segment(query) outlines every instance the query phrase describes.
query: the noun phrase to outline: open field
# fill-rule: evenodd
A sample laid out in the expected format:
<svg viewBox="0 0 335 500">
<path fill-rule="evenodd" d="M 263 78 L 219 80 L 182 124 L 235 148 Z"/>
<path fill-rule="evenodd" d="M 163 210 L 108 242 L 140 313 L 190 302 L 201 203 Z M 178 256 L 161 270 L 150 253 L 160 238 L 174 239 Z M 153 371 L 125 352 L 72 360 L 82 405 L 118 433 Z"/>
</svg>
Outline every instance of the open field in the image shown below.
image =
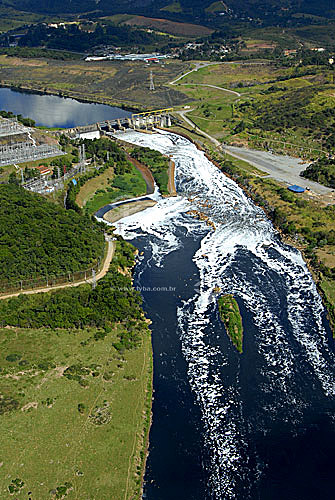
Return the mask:
<svg viewBox="0 0 335 500">
<path fill-rule="evenodd" d="M 189 100 L 185 95 L 175 89 L 166 87 L 166 83 L 187 70 L 189 64 L 174 60 L 166 61 L 164 65 L 155 65 L 153 72 L 156 91 L 149 92 L 149 82 L 150 68 L 141 62 L 111 61 L 89 62 L 79 61 L 62 61 L 42 59 L 27 59 L 2 55 L 0 57 L 1 85 L 18 87 L 66 96 L 110 104 L 120 104 L 130 107 L 155 109 L 183 104 Z"/>
<path fill-rule="evenodd" d="M 308 158 L 312 158 L 319 155 L 324 143 L 327 139 L 320 139 L 328 127 L 325 137 L 330 135 L 329 123 L 329 114 L 334 105 L 334 85 L 330 84 L 331 79 L 329 74 L 322 72 L 315 67 L 293 68 L 277 68 L 271 64 L 259 64 L 251 62 L 247 64 L 234 64 L 221 63 L 200 68 L 177 81 L 176 85 L 193 100 L 192 107 L 187 116 L 201 129 L 215 138 L 230 144 L 251 146 Z M 213 85 L 238 91 L 242 96 L 227 95 L 224 91 L 201 85 Z"/>
<path fill-rule="evenodd" d="M 244 82 L 253 84 L 266 82 L 273 79 L 277 76 L 285 74 L 286 70 L 277 70 L 270 64 L 257 64 L 251 60 L 249 64 L 248 62 L 242 63 L 219 63 L 201 68 L 193 72 L 181 79 L 178 83 L 202 83 L 220 86 L 230 88 L 236 88 L 239 92 L 243 86 L 240 84 Z"/>
<path fill-rule="evenodd" d="M 32 330 L 13 328 L 0 330 L 1 355 L 0 360 L 1 455 L 0 498 L 10 498 L 11 487 L 18 496 L 41 499 L 64 498 L 70 499 L 91 498 L 122 500 L 138 497 L 148 429 L 148 413 L 151 382 L 151 347 L 150 336 L 147 330 L 143 332 L 140 346 L 121 354 L 113 346 L 120 326 L 115 325 L 114 329 L 104 337 L 95 329 L 53 331 L 48 329 Z"/>
<path fill-rule="evenodd" d="M 105 176 L 101 182 L 107 181 L 112 187 L 107 187 L 106 189 L 100 188 L 93 192 L 90 184 L 84 192 L 87 199 L 89 198 L 87 202 L 84 206 L 86 212 L 90 215 L 94 213 L 100 208 L 109 203 L 119 200 L 135 197 L 146 194 L 146 184 L 140 172 L 133 166 L 131 173 L 127 173 L 114 177 L 112 175 L 109 182 Z M 115 179 L 119 179 L 118 187 L 113 185 Z M 85 184 L 78 194 L 80 195 L 82 189 L 85 189 Z M 96 178 L 99 183 L 100 176 Z"/>
<path fill-rule="evenodd" d="M 114 175 L 112 166 L 100 175 L 89 180 L 81 187 L 79 192 L 76 198 L 76 202 L 81 208 L 85 205 L 98 189 L 104 189 L 108 186 L 108 182 Z"/>
<path fill-rule="evenodd" d="M 165 19 L 150 18 L 141 16 L 134 16 L 124 21 L 123 24 L 139 27 L 146 27 L 163 32 L 184 37 L 199 37 L 209 35 L 215 30 L 200 25 L 170 21 Z"/>
</svg>

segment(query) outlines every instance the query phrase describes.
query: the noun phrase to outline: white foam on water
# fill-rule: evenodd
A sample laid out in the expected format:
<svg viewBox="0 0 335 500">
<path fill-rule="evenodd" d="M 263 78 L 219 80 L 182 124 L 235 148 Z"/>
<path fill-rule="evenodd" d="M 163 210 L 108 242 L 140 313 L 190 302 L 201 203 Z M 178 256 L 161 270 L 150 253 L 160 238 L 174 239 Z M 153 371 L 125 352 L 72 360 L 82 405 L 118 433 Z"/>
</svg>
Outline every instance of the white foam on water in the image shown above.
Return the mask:
<svg viewBox="0 0 335 500">
<path fill-rule="evenodd" d="M 205 439 L 210 455 L 209 461 L 211 494 L 212 498 L 229 500 L 236 498 L 236 483 L 247 475 L 244 459 L 246 447 L 242 405 L 239 393 L 238 371 L 234 384 L 225 382 L 221 374 L 228 362 L 227 353 L 208 343 L 211 311 L 215 310 L 217 300 L 212 288 L 218 285 L 223 293 L 231 293 L 241 301 L 252 316 L 257 329 L 255 336 L 257 352 L 263 362 L 261 390 L 267 395 L 277 395 L 259 410 L 259 426 L 278 418 L 278 410 L 283 409 L 287 420 L 298 423 L 304 408 L 308 404 L 295 381 L 296 372 L 305 368 L 296 362 L 296 352 L 304 356 L 305 364 L 322 388 L 326 396 L 335 396 L 334 363 L 334 357 L 328 347 L 322 322 L 323 306 L 311 276 L 299 252 L 281 243 L 278 236 L 260 208 L 254 205 L 234 182 L 225 176 L 192 144 L 184 138 L 165 132 L 149 135 L 131 131 L 121 136 L 128 142 L 152 148 L 171 156 L 176 165 L 175 178 L 180 197 L 164 199 L 157 196 L 158 203 L 147 210 L 122 219 L 123 236 L 129 240 L 141 235 L 149 236 L 152 253 L 150 265 L 162 266 L 167 255 L 181 247 L 180 228 L 188 234 L 202 237 L 199 249 L 193 259 L 199 271 L 200 280 L 192 298 L 182 303 L 177 312 L 183 353 L 188 364 L 189 381 L 201 409 L 205 432 Z M 204 212 L 215 224 L 216 232 L 186 213 L 195 209 Z M 235 272 L 238 259 L 247 254 L 252 268 Z M 286 304 L 280 304 L 276 287 L 279 282 L 285 292 Z M 288 329 L 282 326 L 281 312 L 286 313 Z M 250 271 L 254 279 L 247 278 Z M 272 276 L 277 278 L 272 284 Z"/>
</svg>

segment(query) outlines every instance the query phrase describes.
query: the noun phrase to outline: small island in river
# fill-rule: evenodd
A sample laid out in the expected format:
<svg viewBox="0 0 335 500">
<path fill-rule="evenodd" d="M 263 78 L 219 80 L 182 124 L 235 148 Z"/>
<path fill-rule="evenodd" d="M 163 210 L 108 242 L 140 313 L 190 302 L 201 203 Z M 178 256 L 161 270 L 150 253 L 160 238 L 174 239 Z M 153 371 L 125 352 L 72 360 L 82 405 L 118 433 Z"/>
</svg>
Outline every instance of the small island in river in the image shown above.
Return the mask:
<svg viewBox="0 0 335 500">
<path fill-rule="evenodd" d="M 227 294 L 218 298 L 218 303 L 220 319 L 224 324 L 227 332 L 232 342 L 238 351 L 242 354 L 243 348 L 243 329 L 242 320 L 238 304 L 234 298 L 231 294 Z"/>
</svg>

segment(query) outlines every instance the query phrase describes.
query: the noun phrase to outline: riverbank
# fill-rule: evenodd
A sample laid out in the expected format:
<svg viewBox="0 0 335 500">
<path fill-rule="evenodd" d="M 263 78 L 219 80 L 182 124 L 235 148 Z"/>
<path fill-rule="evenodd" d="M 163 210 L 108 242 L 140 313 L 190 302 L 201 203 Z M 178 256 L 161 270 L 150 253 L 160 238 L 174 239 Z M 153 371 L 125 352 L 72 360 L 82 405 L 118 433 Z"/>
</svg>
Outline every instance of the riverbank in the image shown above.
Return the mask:
<svg viewBox="0 0 335 500">
<path fill-rule="evenodd" d="M 177 178 L 186 199 L 163 201 L 153 210 L 158 215 L 152 218 L 150 212 L 131 219 L 131 226 L 122 228 L 126 237 L 133 238 L 143 255 L 138 264 L 134 282 L 142 291 L 146 310 L 153 321 L 153 336 L 155 367 L 155 386 L 154 415 L 144 497 L 150 499 L 191 498 L 202 499 L 208 496 L 246 498 L 252 489 L 255 498 L 269 491 L 275 496 L 280 483 L 283 496 L 294 489 L 298 496 L 302 488 L 305 495 L 307 489 L 300 468 L 287 476 L 287 467 L 278 468 L 283 448 L 290 458 L 297 456 L 311 471 L 317 460 L 316 455 L 305 454 L 301 447 L 301 435 L 296 439 L 296 428 L 302 429 L 302 438 L 307 441 L 321 414 L 327 415 L 334 387 L 332 344 L 323 306 L 312 279 L 300 255 L 295 249 L 282 243 L 271 223 L 257 206 L 249 200 L 235 182 L 231 182 L 199 151 L 187 141 L 159 134 L 148 135 L 129 132 L 128 139 L 171 155 L 178 166 Z M 219 290 L 223 295 L 230 294 L 237 298 L 245 329 L 243 355 L 238 354 L 226 334 L 217 312 L 215 292 Z M 187 210 L 200 207 L 217 223 L 217 231 L 210 231 L 187 215 Z M 189 386 L 199 414 L 194 420 L 187 404 Z M 328 443 L 323 425 L 316 442 Z M 166 286 L 172 293 L 151 293 L 156 287 Z M 199 454 L 196 446 L 198 437 L 202 440 L 203 454 Z M 200 458 L 204 473 L 194 473 Z M 207 488 L 207 494 L 201 490 L 202 477 Z M 263 464 L 262 475 L 258 476 L 259 464 Z M 192 420 L 196 423 L 197 432 L 193 433 Z M 180 363 L 177 357 L 180 353 L 185 357 Z M 280 479 L 272 482 L 273 472 Z M 260 461 L 252 462 L 256 452 Z M 247 464 L 245 470 L 241 471 L 241 464 Z"/>
<path fill-rule="evenodd" d="M 141 174 L 145 182 L 147 187 L 146 194 L 149 195 L 153 194 L 155 189 L 155 183 L 154 178 L 151 171 L 150 170 L 146 165 L 140 162 L 136 159 L 132 157 L 127 153 L 127 158 L 135 167 Z"/>
<path fill-rule="evenodd" d="M 62 91 L 50 88 L 42 88 L 37 85 L 22 85 L 18 86 L 13 83 L 7 82 L 0 80 L 0 88 L 7 88 L 16 92 L 31 94 L 50 96 L 73 99 L 81 103 L 88 104 L 100 104 L 123 109 L 123 110 L 136 113 L 146 111 L 146 109 L 139 106 L 125 105 L 124 102 L 114 101 L 107 98 L 102 98 L 96 95 L 94 96 L 88 96 L 84 92 L 74 91 Z"/>
<path fill-rule="evenodd" d="M 170 196 L 177 196 L 177 193 L 175 183 L 175 164 L 171 159 L 169 163 L 168 176 L 168 191 Z"/>
<path fill-rule="evenodd" d="M 103 217 L 103 219 L 110 223 L 114 223 L 123 218 L 134 214 L 142 211 L 150 207 L 155 206 L 157 202 L 152 200 L 144 200 L 140 201 L 136 201 L 128 203 L 125 203 L 108 211 Z"/>
<path fill-rule="evenodd" d="M 148 92 L 148 71 L 143 63 L 134 61 L 101 61 L 89 62 L 81 60 L 77 61 L 64 61 L 42 58 L 31 58 L 9 57 L 5 55 L 0 55 L 0 64 L 1 76 L 0 85 L 13 88 L 82 100 L 84 102 L 93 102 L 119 106 L 125 109 L 144 111 L 148 109 L 160 109 L 186 103 L 190 99 L 176 89 L 171 89 L 163 86 L 189 67 L 188 63 L 168 59 L 163 66 L 159 65 L 155 68 L 155 77 L 163 82 L 154 93 Z M 133 77 L 136 71 L 136 83 Z"/>
</svg>

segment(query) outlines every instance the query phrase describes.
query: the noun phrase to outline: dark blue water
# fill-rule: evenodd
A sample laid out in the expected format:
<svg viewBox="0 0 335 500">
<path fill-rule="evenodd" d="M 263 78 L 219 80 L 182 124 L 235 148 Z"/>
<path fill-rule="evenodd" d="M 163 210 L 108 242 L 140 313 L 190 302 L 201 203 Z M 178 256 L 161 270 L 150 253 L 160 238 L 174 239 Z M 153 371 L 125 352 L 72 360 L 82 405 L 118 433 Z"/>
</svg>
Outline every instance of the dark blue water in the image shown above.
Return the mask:
<svg viewBox="0 0 335 500">
<path fill-rule="evenodd" d="M 234 495 L 218 496 L 210 486 L 210 454 L 206 447 L 205 429 L 197 403 L 188 381 L 187 365 L 183 356 L 176 311 L 183 301 L 187 301 L 193 296 L 199 277 L 196 266 L 192 263 L 192 257 L 199 246 L 199 238 L 181 236 L 182 248 L 165 258 L 164 267 L 158 268 L 147 264 L 151 256 L 150 244 L 142 238 L 132 241 L 144 254 L 143 260 L 136 268 L 135 285 L 142 289 L 146 314 L 152 321 L 154 361 L 154 385 L 153 420 L 150 436 L 150 449 L 145 480 L 144 496 L 145 500 L 169 500 L 173 498 L 187 500 L 223 499 L 234 498 L 241 500 L 334 500 L 334 483 L 333 462 L 335 440 L 333 415 L 334 404 L 325 397 L 312 374 L 297 365 L 295 383 L 297 391 L 306 404 L 295 413 L 287 402 L 280 400 L 281 394 L 274 391 L 264 392 L 264 378 L 262 371 L 265 367 L 257 348 L 258 330 L 252 315 L 245 307 L 242 300 L 238 300 L 245 330 L 244 352 L 241 356 L 234 350 L 214 307 L 210 311 L 210 323 L 207 329 L 207 343 L 218 350 L 217 359 L 212 361 L 226 387 L 236 385 L 241 405 L 236 411 L 239 422 L 239 440 L 243 442 L 244 448 L 242 455 L 241 474 L 237 473 Z M 241 253 L 232 272 L 251 274 L 250 261 Z M 228 353 L 228 365 L 221 366 L 220 352 Z M 279 289 L 278 300 L 286 300 L 279 280 L 275 283 Z M 322 318 L 329 335 L 329 346 L 333 345 L 325 314 Z M 278 398 L 274 415 L 269 415 L 270 408 Z M 169 287 L 166 291 L 152 292 L 158 288 Z M 297 364 L 299 361 L 299 351 L 297 347 Z"/>
<path fill-rule="evenodd" d="M 250 201 L 239 187 L 220 172 L 188 141 L 170 134 L 149 136 L 128 132 L 124 140 L 152 147 L 171 155 L 176 165 L 176 184 L 180 197 L 160 200 L 156 206 L 122 221 L 124 235 L 145 252 L 136 268 L 135 285 L 142 288 L 145 310 L 151 319 L 154 354 L 154 388 L 153 421 L 144 492 L 145 500 L 169 500 L 173 498 L 187 500 L 332 500 L 334 496 L 333 464 L 335 443 L 335 401 L 334 344 L 324 308 L 310 274 L 299 252 L 282 242 L 263 212 Z M 244 326 L 244 348 L 242 356 L 234 348 L 218 316 L 217 297 L 214 291 L 219 287 L 221 294 L 232 293 L 238 302 Z M 215 224 L 215 231 L 193 216 L 192 210 L 202 210 Z"/>
<path fill-rule="evenodd" d="M 35 120 L 37 126 L 69 128 L 90 124 L 109 119 L 113 119 L 131 116 L 131 113 L 119 108 L 101 104 L 87 103 L 83 103 L 73 99 L 49 95 L 43 95 L 14 91 L 7 88 L 0 88 L 0 110 L 11 111 L 16 115 L 20 114 L 25 117 Z"/>
<path fill-rule="evenodd" d="M 150 453 L 147 465 L 147 481 L 144 498 L 170 498 L 192 499 L 205 498 L 206 480 L 203 471 L 203 443 L 200 412 L 196 404 L 187 379 L 187 366 L 181 351 L 176 315 L 176 309 L 182 298 L 192 296 L 192 288 L 188 294 L 187 286 L 197 274 L 196 267 L 190 264 L 192 256 L 197 246 L 197 242 L 191 240 L 184 251 L 173 254 L 166 258 L 167 271 L 173 269 L 168 279 L 166 273 L 151 266 L 142 274 L 142 266 L 137 266 L 135 282 L 142 290 L 146 314 L 152 321 L 154 360 L 154 383 L 153 422 L 150 434 Z M 137 240 L 136 245 L 145 252 L 144 262 L 150 256 L 146 245 Z M 151 290 L 168 286 L 169 290 L 156 292 Z"/>
</svg>

